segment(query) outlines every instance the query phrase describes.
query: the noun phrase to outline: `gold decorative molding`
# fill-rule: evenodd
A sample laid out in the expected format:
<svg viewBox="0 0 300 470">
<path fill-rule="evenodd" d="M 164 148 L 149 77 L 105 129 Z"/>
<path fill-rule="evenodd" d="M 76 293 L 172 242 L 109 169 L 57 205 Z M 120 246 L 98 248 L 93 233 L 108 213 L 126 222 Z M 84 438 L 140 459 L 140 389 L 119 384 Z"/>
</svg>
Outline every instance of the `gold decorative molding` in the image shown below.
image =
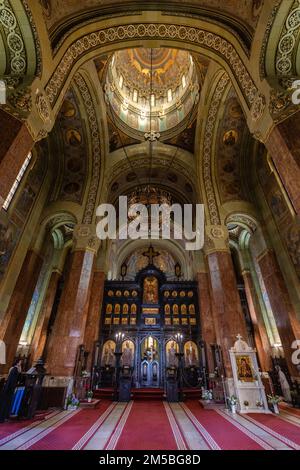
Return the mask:
<svg viewBox="0 0 300 470">
<path fill-rule="evenodd" d="M 50 79 L 46 87 L 46 92 L 52 106 L 54 106 L 63 85 L 72 68 L 78 60 L 88 53 L 97 48 L 104 47 L 110 44 L 120 43 L 129 40 L 151 40 L 155 39 L 175 41 L 200 46 L 214 52 L 223 58 L 228 64 L 238 83 L 248 104 L 249 108 L 257 95 L 258 90 L 250 74 L 235 47 L 230 41 L 219 35 L 202 29 L 183 25 L 156 23 L 141 23 L 139 24 L 130 24 L 102 29 L 85 35 L 78 39 L 67 49 Z"/>
<path fill-rule="evenodd" d="M 212 156 L 214 133 L 216 122 L 216 118 L 221 102 L 225 90 L 230 81 L 228 74 L 224 73 L 219 80 L 215 89 L 213 95 L 209 108 L 204 132 L 203 151 L 203 163 L 202 168 L 204 185 L 206 194 L 208 211 L 211 224 L 216 225 L 220 225 L 220 217 L 214 187 L 212 176 Z"/>
</svg>

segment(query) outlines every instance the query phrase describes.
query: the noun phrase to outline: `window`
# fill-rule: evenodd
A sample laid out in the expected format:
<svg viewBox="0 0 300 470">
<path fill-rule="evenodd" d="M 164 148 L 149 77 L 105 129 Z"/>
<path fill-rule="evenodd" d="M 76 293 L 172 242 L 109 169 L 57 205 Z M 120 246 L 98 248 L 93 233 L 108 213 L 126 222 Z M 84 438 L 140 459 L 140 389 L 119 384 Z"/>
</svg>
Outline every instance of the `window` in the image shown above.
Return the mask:
<svg viewBox="0 0 300 470">
<path fill-rule="evenodd" d="M 2 206 L 4 210 L 7 210 L 18 188 L 24 174 L 30 162 L 32 157 L 32 153 L 30 152 L 26 158 L 9 192 L 6 199 L 3 204 L 3 206 Z"/>
<path fill-rule="evenodd" d="M 124 80 L 122 75 L 120 75 L 119 80 L 119 86 L 121 90 L 123 87 L 123 82 Z"/>
<path fill-rule="evenodd" d="M 156 102 L 155 97 L 155 95 L 153 94 L 151 94 L 151 106 L 154 107 Z"/>
<path fill-rule="evenodd" d="M 172 89 L 168 89 L 167 96 L 168 103 L 169 102 L 173 101 L 172 100 Z"/>
<path fill-rule="evenodd" d="M 184 74 L 182 77 L 182 87 L 185 88 L 186 86 L 186 78 Z"/>
<path fill-rule="evenodd" d="M 135 88 L 133 91 L 133 100 L 134 102 L 138 102 L 138 92 Z"/>
</svg>

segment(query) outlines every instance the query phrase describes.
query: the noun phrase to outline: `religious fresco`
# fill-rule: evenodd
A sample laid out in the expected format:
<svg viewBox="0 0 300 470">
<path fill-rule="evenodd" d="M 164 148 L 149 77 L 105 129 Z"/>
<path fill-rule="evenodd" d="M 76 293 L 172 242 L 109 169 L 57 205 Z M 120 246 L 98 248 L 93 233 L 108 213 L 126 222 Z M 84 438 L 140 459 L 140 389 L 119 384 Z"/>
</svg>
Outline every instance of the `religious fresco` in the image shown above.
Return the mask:
<svg viewBox="0 0 300 470">
<path fill-rule="evenodd" d="M 0 213 L 0 282 L 1 282 L 5 274 L 13 253 L 19 241 L 29 215 L 40 189 L 44 179 L 47 166 L 47 154 L 45 144 L 44 142 L 39 142 L 36 146 L 37 157 L 34 166 L 29 172 L 22 191 L 22 196 L 17 192 L 15 197 L 17 198 L 16 203 L 12 211 L 8 210 L 7 214 L 3 209 Z"/>
<path fill-rule="evenodd" d="M 193 57 L 187 52 L 179 49 L 165 48 L 147 48 L 141 47 L 121 50 L 114 53 L 107 66 L 105 82 L 105 93 L 109 114 L 117 126 L 133 138 L 137 137 L 143 139 L 145 133 L 153 132 L 160 133 L 160 139 L 163 140 L 163 133 L 168 130 L 174 129 L 185 120 L 189 120 L 199 98 L 199 91 L 200 87 Z M 151 124 L 150 121 L 150 109 L 151 111 Z M 117 137 L 113 135 L 115 142 Z"/>
<path fill-rule="evenodd" d="M 263 155 L 259 158 L 257 158 L 258 170 L 258 175 L 261 186 L 274 220 L 276 224 L 282 240 L 285 246 L 299 278 L 300 278 L 300 222 L 292 216 L 284 196 L 274 173 L 271 169 L 269 164 L 265 155 Z"/>
<path fill-rule="evenodd" d="M 18 242 L 20 237 L 21 232 L 21 228 L 17 224 L 9 220 L 3 221 L 2 222 L 0 218 L 0 283 L 3 278 L 5 273 L 11 257 Z"/>
<path fill-rule="evenodd" d="M 187 127 L 177 136 L 171 139 L 165 141 L 165 143 L 171 145 L 182 148 L 183 149 L 192 153 L 194 153 L 195 137 L 197 121 L 197 119 L 194 119 L 190 124 L 189 122 Z"/>
<path fill-rule="evenodd" d="M 246 199 L 246 195 L 243 189 L 240 164 L 241 157 L 244 150 L 244 138 L 246 133 L 248 133 L 246 121 L 242 110 L 234 91 L 231 90 L 227 98 L 224 109 L 223 118 L 219 126 L 217 141 L 218 143 L 216 153 L 216 166 L 219 192 L 222 203 L 232 200 L 241 199 Z"/>
<path fill-rule="evenodd" d="M 62 174 L 62 179 L 63 183 L 57 192 L 56 188 L 51 197 L 51 201 L 56 200 L 63 200 L 81 203 L 83 198 L 84 193 L 87 169 L 87 157 L 86 152 L 87 144 L 85 138 L 83 119 L 82 121 L 74 92 L 70 89 L 67 93 L 60 110 L 54 132 L 60 137 L 60 148 L 63 155 L 63 167 L 60 171 Z"/>
<path fill-rule="evenodd" d="M 127 272 L 124 280 L 134 280 L 135 276 L 140 270 L 146 268 L 150 260 L 143 253 L 145 252 L 145 248 L 134 251 L 126 260 L 125 263 L 127 266 Z M 161 270 L 166 276 L 168 280 L 176 280 L 175 269 L 176 261 L 170 253 L 165 250 L 159 250 L 159 255 L 152 258 L 154 266 Z"/>
<path fill-rule="evenodd" d="M 140 143 L 140 141 L 129 136 L 116 127 L 112 120 L 108 117 L 107 118 L 108 125 L 109 143 L 109 151 L 112 152 L 120 148 L 131 145 Z"/>
</svg>

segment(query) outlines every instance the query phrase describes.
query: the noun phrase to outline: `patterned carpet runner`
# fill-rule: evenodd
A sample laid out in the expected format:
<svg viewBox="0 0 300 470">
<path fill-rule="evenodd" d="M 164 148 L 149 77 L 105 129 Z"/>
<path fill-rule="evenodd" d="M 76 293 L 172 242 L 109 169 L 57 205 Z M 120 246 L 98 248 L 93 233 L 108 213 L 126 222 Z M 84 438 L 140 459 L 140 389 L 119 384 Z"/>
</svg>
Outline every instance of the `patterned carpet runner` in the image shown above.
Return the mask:
<svg viewBox="0 0 300 470">
<path fill-rule="evenodd" d="M 158 400 L 139 400 L 126 403 L 116 403 L 103 398 L 96 409 L 80 409 L 76 411 L 52 411 L 34 421 L 14 422 L 0 425 L 0 450 L 115 450 L 279 450 L 300 450 L 300 412 L 287 406 L 281 406 L 279 417 L 272 414 L 261 414 L 233 415 L 225 410 L 204 410 L 198 400 L 192 399 L 182 403 L 169 403 Z"/>
</svg>

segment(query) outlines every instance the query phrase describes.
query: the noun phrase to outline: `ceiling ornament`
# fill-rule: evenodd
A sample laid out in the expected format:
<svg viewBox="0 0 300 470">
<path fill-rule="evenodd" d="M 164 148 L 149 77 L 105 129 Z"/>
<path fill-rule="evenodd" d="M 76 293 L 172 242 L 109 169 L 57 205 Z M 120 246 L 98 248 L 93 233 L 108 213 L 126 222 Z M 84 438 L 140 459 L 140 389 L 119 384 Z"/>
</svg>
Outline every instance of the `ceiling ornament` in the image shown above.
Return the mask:
<svg viewBox="0 0 300 470">
<path fill-rule="evenodd" d="M 217 124 L 217 119 L 216 119 L 224 92 L 227 86 L 230 82 L 230 79 L 227 73 L 223 73 L 216 86 L 209 108 L 204 132 L 203 151 L 203 178 L 210 221 L 212 225 L 220 225 L 221 222 L 216 199 L 212 177 L 212 153 L 215 127 Z"/>
<path fill-rule="evenodd" d="M 262 116 L 264 112 L 266 105 L 266 101 L 264 96 L 258 93 L 255 99 L 252 104 L 251 109 L 251 116 L 254 121 L 258 121 Z"/>
<path fill-rule="evenodd" d="M 27 64 L 25 47 L 23 37 L 18 25 L 17 19 L 14 12 L 9 3 L 8 0 L 0 0 L 0 23 L 3 28 L 4 33 L 6 38 L 6 43 L 9 51 L 10 59 L 10 63 L 11 73 L 14 74 L 21 75 L 25 74 Z"/>
<path fill-rule="evenodd" d="M 290 12 L 285 22 L 285 26 L 282 32 L 279 42 L 277 50 L 276 61 L 276 71 L 279 75 L 283 76 L 287 76 L 291 73 L 294 74 L 293 67 L 293 53 L 300 30 L 300 0 L 296 0 L 293 4 L 291 8 Z"/>
<path fill-rule="evenodd" d="M 170 24 L 151 23 L 149 24 L 131 24 L 108 28 L 88 34 L 78 39 L 67 49 L 46 87 L 46 92 L 48 96 L 50 103 L 54 106 L 67 76 L 76 62 L 91 50 L 101 46 L 117 43 L 128 40 L 141 39 L 141 40 L 154 39 L 171 40 L 176 42 L 181 41 L 183 44 L 190 43 L 194 46 L 198 45 L 213 51 L 222 57 L 228 64 L 238 83 L 249 106 L 253 103 L 257 94 L 257 88 L 242 60 L 235 48 L 228 40 L 216 34 L 197 28 L 182 25 Z"/>
<path fill-rule="evenodd" d="M 96 112 L 94 107 L 93 100 L 86 82 L 81 74 L 78 71 L 74 77 L 74 80 L 81 94 L 84 103 L 88 118 L 88 123 L 90 130 L 92 153 L 92 173 L 86 205 L 84 211 L 83 224 L 91 224 L 92 222 L 95 210 L 97 194 L 99 187 L 101 172 L 101 156 L 100 137 Z"/>
<path fill-rule="evenodd" d="M 175 132 L 179 132 L 179 127 L 182 128 L 191 112 L 199 98 L 199 85 L 196 68 L 189 52 L 177 49 L 167 48 L 147 48 L 141 47 L 118 51 L 113 54 L 106 69 L 105 86 L 106 101 L 110 104 L 113 120 L 118 123 L 118 127 L 123 128 L 127 134 L 152 141 Z"/>
</svg>

